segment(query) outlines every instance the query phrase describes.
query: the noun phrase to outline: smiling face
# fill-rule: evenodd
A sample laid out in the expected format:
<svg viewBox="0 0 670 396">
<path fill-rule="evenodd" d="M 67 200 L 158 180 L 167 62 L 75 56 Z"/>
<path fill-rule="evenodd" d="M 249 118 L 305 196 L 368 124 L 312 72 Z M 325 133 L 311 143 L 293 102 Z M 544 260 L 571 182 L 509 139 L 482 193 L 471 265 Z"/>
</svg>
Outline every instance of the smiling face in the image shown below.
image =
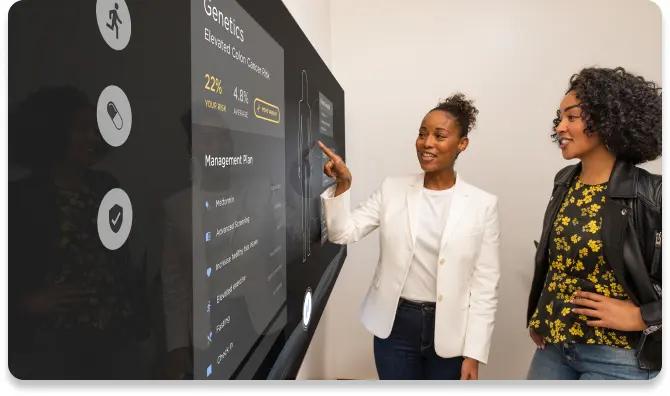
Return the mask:
<svg viewBox="0 0 670 396">
<path fill-rule="evenodd" d="M 469 138 L 461 136 L 461 129 L 456 120 L 450 113 L 440 110 L 433 110 L 423 118 L 415 144 L 418 158 L 421 168 L 427 173 L 444 171 L 453 169 L 454 162 L 459 153 L 467 148 Z"/>
<path fill-rule="evenodd" d="M 565 159 L 583 158 L 596 150 L 602 149 L 604 146 L 598 134 L 594 133 L 587 134 L 585 131 L 586 125 L 583 112 L 580 106 L 581 102 L 577 97 L 574 91 L 570 91 L 565 96 L 561 102 L 558 116 L 559 124 L 555 127 L 555 131 L 562 154 Z"/>
</svg>

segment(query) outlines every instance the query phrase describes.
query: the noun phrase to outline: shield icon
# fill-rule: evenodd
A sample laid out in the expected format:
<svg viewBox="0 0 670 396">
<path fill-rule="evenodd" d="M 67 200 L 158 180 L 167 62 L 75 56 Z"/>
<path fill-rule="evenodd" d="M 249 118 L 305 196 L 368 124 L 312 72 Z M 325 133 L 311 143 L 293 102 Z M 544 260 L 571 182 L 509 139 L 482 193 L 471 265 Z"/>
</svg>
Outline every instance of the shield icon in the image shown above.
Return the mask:
<svg viewBox="0 0 670 396">
<path fill-rule="evenodd" d="M 114 233 L 118 233 L 120 229 L 123 222 L 123 209 L 120 205 L 116 204 L 111 208 L 109 210 L 109 224 L 111 229 Z"/>
</svg>

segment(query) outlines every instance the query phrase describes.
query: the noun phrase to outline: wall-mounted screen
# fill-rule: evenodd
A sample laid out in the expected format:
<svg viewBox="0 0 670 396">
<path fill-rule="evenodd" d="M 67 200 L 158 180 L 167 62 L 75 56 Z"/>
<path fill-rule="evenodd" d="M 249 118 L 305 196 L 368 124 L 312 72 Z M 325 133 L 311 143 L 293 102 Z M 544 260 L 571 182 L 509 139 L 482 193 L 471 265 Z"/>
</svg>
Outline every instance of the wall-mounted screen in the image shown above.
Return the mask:
<svg viewBox="0 0 670 396">
<path fill-rule="evenodd" d="M 346 254 L 346 248 L 328 242 L 319 196 L 332 182 L 321 171 L 325 160 L 315 143 L 320 140 L 344 155 L 344 92 L 280 0 L 21 0 L 10 9 L 9 26 L 9 368 L 16 377 L 28 379 L 285 379 L 296 375 Z"/>
</svg>

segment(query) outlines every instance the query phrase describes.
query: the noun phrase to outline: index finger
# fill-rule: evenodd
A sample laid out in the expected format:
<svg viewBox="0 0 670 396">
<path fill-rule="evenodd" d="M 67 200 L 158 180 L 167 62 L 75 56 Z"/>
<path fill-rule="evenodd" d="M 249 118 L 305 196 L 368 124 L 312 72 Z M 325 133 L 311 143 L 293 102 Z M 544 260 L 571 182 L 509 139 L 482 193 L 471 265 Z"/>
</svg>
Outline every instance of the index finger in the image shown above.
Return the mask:
<svg viewBox="0 0 670 396">
<path fill-rule="evenodd" d="M 317 141 L 318 144 L 321 149 L 331 160 L 336 161 L 339 159 L 339 156 L 336 154 L 329 148 L 319 140 L 320 141 Z"/>
</svg>

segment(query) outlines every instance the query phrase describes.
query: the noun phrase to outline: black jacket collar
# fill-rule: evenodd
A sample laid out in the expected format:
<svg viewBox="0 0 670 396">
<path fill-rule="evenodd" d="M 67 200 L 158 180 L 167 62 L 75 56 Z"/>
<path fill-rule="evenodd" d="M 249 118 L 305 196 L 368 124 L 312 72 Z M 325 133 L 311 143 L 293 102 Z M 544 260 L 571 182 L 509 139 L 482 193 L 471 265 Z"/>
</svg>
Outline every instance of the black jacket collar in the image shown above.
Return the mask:
<svg viewBox="0 0 670 396">
<path fill-rule="evenodd" d="M 636 197 L 636 186 L 638 174 L 638 169 L 633 165 L 624 161 L 616 161 L 608 183 L 607 194 L 608 197 L 623 198 L 632 198 Z M 581 162 L 580 162 L 558 175 L 555 181 L 555 185 L 561 185 L 568 187 L 571 182 L 581 169 Z"/>
</svg>

